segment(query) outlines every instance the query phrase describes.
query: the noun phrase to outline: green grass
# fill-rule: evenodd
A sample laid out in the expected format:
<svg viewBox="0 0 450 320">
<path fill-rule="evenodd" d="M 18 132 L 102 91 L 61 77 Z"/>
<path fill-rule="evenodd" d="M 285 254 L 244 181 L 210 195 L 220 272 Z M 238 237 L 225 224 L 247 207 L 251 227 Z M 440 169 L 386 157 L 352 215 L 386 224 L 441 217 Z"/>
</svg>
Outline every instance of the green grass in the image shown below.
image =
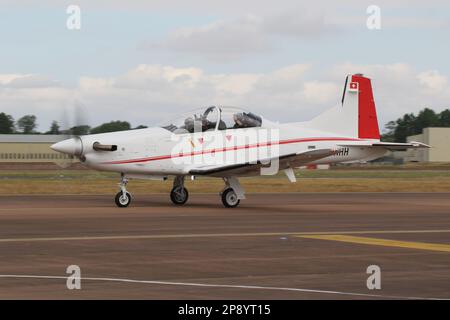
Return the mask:
<svg viewBox="0 0 450 320">
<path fill-rule="evenodd" d="M 290 183 L 283 173 L 273 176 L 260 176 L 240 179 L 247 192 L 450 192 L 450 170 L 401 170 L 385 169 L 369 170 L 362 168 L 355 169 L 301 170 L 296 172 L 298 183 Z M 89 170 L 0 170 L 0 177 L 3 181 L 0 185 L 0 194 L 116 194 L 119 177 L 117 173 L 100 172 Z M 128 186 L 129 190 L 134 193 L 169 193 L 172 186 L 172 181 L 162 182 L 158 181 L 132 180 Z M 224 182 L 217 178 L 200 177 L 194 181 L 187 180 L 186 184 L 190 192 L 194 193 L 199 192 L 216 193 L 222 190 Z"/>
<path fill-rule="evenodd" d="M 450 177 L 450 170 L 356 170 L 335 170 L 297 170 L 295 174 L 299 178 L 318 179 L 322 178 L 339 179 L 339 178 L 352 179 L 360 178 L 369 179 L 377 179 L 384 178 L 388 179 L 405 178 L 427 178 Z M 18 170 L 0 170 L 0 179 L 36 179 L 61 180 L 80 179 L 84 180 L 107 179 L 118 179 L 118 173 L 105 172 L 101 172 L 90 170 L 28 170 L 24 171 Z M 267 179 L 279 179 L 286 176 L 282 172 L 273 176 L 254 177 L 254 179 L 262 178 Z"/>
</svg>

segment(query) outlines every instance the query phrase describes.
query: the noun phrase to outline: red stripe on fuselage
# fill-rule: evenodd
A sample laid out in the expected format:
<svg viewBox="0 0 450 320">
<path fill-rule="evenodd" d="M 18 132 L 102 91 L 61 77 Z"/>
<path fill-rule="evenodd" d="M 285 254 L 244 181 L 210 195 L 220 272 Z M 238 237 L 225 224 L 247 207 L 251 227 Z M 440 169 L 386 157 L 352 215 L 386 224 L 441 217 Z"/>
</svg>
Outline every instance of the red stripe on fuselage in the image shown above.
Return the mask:
<svg viewBox="0 0 450 320">
<path fill-rule="evenodd" d="M 283 140 L 276 142 L 267 142 L 247 145 L 222 148 L 215 149 L 209 150 L 196 151 L 188 153 L 183 153 L 171 155 L 165 155 L 150 157 L 134 159 L 126 160 L 121 160 L 101 163 L 104 164 L 122 164 L 135 163 L 155 161 L 160 160 L 164 160 L 174 158 L 194 156 L 198 155 L 214 153 L 231 151 L 244 149 L 248 149 L 258 147 L 264 147 L 274 145 L 281 145 L 295 143 L 311 142 L 320 141 L 360 141 L 360 139 L 353 138 L 327 137 L 319 137 L 315 138 L 303 138 L 299 139 Z"/>
</svg>

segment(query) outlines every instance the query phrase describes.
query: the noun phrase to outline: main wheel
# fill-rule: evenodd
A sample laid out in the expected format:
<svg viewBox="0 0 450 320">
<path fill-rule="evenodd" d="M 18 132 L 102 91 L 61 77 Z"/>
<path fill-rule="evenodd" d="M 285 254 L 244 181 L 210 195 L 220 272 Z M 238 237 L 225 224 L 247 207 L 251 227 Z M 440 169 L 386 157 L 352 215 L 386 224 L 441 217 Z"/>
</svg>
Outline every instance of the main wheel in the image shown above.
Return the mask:
<svg viewBox="0 0 450 320">
<path fill-rule="evenodd" d="M 172 202 L 176 205 L 182 205 L 186 203 L 188 199 L 189 195 L 189 194 L 186 188 L 182 187 L 175 187 L 171 190 L 170 197 Z"/>
<path fill-rule="evenodd" d="M 224 206 L 228 208 L 233 208 L 238 206 L 240 202 L 240 198 L 239 200 L 236 193 L 232 188 L 227 188 L 229 189 L 224 190 L 222 194 L 222 201 Z"/>
<path fill-rule="evenodd" d="M 122 191 L 120 191 L 116 194 L 115 198 L 115 202 L 118 207 L 127 207 L 131 202 L 131 194 L 128 192 L 127 191 L 124 195 Z"/>
</svg>

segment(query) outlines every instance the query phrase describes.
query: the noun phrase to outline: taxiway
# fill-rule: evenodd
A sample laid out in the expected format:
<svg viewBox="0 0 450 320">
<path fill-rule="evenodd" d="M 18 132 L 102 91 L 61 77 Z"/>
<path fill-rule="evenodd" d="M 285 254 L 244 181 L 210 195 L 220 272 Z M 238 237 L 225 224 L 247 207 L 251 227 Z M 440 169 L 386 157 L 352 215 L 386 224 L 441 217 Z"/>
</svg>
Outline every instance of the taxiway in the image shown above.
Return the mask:
<svg viewBox="0 0 450 320">
<path fill-rule="evenodd" d="M 182 207 L 173 206 L 166 194 L 137 195 L 129 208 L 116 208 L 111 196 L 102 195 L 82 196 L 65 195 L 51 196 L 0 196 L 0 299 L 41 299 L 46 298 L 67 299 L 90 298 L 183 299 L 307 299 L 450 298 L 450 193 L 305 193 L 275 194 L 250 194 L 240 207 L 233 209 L 223 208 L 217 195 L 193 194 L 188 204 Z M 77 264 L 81 269 L 81 290 L 67 290 L 66 285 L 66 267 Z M 369 290 L 366 285 L 368 265 L 378 265 L 381 269 L 381 290 Z"/>
</svg>

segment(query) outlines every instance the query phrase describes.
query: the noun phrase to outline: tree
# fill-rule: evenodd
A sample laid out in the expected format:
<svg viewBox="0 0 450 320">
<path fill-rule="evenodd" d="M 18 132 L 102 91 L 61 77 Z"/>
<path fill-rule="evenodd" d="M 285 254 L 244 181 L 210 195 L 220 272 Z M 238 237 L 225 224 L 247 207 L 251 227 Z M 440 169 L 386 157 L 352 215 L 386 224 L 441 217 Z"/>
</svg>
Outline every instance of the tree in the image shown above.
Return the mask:
<svg viewBox="0 0 450 320">
<path fill-rule="evenodd" d="M 0 134 L 10 134 L 14 133 L 14 129 L 15 129 L 13 117 L 2 112 L 1 114 L 0 112 Z"/>
<path fill-rule="evenodd" d="M 125 121 L 112 121 L 108 123 L 105 123 L 99 126 L 92 129 L 91 129 L 90 133 L 93 134 L 111 132 L 129 130 L 131 129 L 130 123 Z"/>
<path fill-rule="evenodd" d="M 450 109 L 445 109 L 447 110 L 443 110 L 438 116 L 439 120 L 439 126 L 444 127 L 450 127 Z"/>
<path fill-rule="evenodd" d="M 406 137 L 422 133 L 423 129 L 429 127 L 450 127 L 450 110 L 447 109 L 438 114 L 430 108 L 425 108 L 419 112 L 416 117 L 413 113 L 407 114 L 395 121 L 391 121 L 386 124 L 385 127 L 387 131 L 383 136 L 384 141 L 406 142 Z"/>
<path fill-rule="evenodd" d="M 414 130 L 415 126 L 416 117 L 415 115 L 411 113 L 412 114 L 405 114 L 403 117 L 396 120 L 396 126 L 394 130 L 394 140 L 397 142 L 406 142 L 406 137 L 415 134 Z"/>
<path fill-rule="evenodd" d="M 414 131 L 417 133 L 421 133 L 423 129 L 424 128 L 438 126 L 439 124 L 439 118 L 437 114 L 436 114 L 434 110 L 427 108 L 426 108 L 419 112 L 419 113 L 417 117 L 414 125 L 415 125 Z"/>
<path fill-rule="evenodd" d="M 385 126 L 386 131 L 382 136 L 382 140 L 388 142 L 394 142 L 395 140 L 395 135 L 394 137 L 396 127 L 397 125 L 396 121 L 389 121 Z"/>
<path fill-rule="evenodd" d="M 58 123 L 56 122 L 58 121 L 52 121 L 52 123 L 50 129 L 46 134 L 60 134 L 60 127 Z"/>
<path fill-rule="evenodd" d="M 70 127 L 69 134 L 76 135 L 85 135 L 89 134 L 90 130 L 90 126 L 86 125 L 78 125 L 80 126 L 76 126 L 71 128 Z"/>
<path fill-rule="evenodd" d="M 132 129 L 144 129 L 149 127 L 144 125 L 140 125 L 134 128 Z"/>
<path fill-rule="evenodd" d="M 36 122 L 36 116 L 32 115 L 25 115 L 17 121 L 18 128 L 25 134 L 30 134 L 34 133 L 34 131 L 37 125 Z"/>
</svg>

